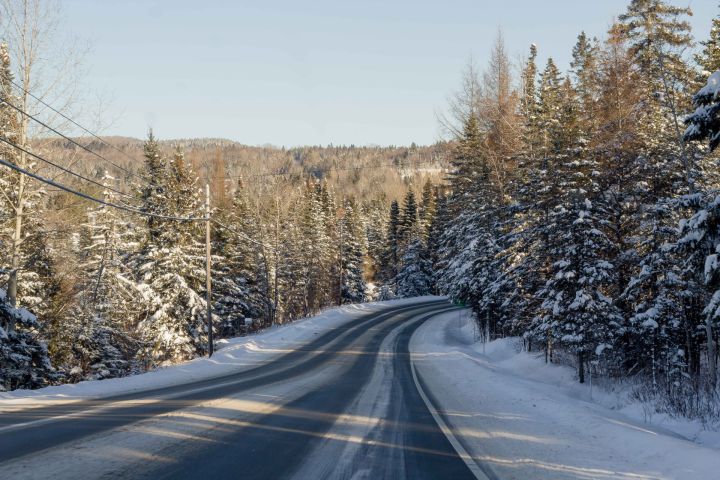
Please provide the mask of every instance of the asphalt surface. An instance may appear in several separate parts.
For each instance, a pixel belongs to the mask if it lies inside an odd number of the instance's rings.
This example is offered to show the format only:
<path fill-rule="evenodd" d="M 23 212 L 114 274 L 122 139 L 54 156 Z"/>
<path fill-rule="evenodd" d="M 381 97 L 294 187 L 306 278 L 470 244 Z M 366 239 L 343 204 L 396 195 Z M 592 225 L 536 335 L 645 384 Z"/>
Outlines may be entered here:
<path fill-rule="evenodd" d="M 304 347 L 281 356 L 268 363 L 230 375 L 174 386 L 90 401 L 3 413 L 0 417 L 0 479 L 5 471 L 17 478 L 123 478 L 181 479 L 220 478 L 271 479 L 291 478 L 478 479 L 439 425 L 430 392 L 423 392 L 422 381 L 414 375 L 408 345 L 413 332 L 431 316 L 452 308 L 448 303 L 435 301 L 388 309 L 327 332 Z M 176 428 L 192 429 L 192 434 L 175 434 L 152 443 L 142 425 L 162 425 L 168 430 Z M 231 406 L 266 393 L 277 393 L 257 411 L 236 411 Z M 128 445 L 99 461 L 101 450 L 113 452 L 112 443 Z M 156 451 L 144 455 L 142 445 L 151 445 Z M 133 455 L 125 455 L 134 443 L 138 445 Z M 57 463 L 57 469 L 49 471 L 47 463 Z M 71 462 L 66 458 L 78 452 Z"/>

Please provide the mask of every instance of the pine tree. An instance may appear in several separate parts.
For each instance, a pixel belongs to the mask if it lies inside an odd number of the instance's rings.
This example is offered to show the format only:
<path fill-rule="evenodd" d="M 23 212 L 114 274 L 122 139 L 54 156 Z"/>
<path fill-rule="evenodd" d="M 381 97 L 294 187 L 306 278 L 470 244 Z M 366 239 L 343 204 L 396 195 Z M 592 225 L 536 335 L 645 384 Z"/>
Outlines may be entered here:
<path fill-rule="evenodd" d="M 362 242 L 362 234 L 356 210 L 356 206 L 353 200 L 348 199 L 343 204 L 343 214 L 339 221 L 340 260 L 341 266 L 341 295 L 342 303 L 361 303 L 365 298 L 366 285 L 364 277 L 364 254 Z"/>
<path fill-rule="evenodd" d="M 696 213 L 686 221 L 681 222 L 680 227 L 681 236 L 675 247 L 681 253 L 684 267 L 691 272 L 690 279 L 700 275 L 701 280 L 693 284 L 684 284 L 685 289 L 694 287 L 696 299 L 698 290 L 707 292 L 703 299 L 702 322 L 695 322 L 688 326 L 688 340 L 704 329 L 704 333 L 707 355 L 708 383 L 711 388 L 717 387 L 717 351 L 715 334 L 720 316 L 720 264 L 718 260 L 720 252 L 720 203 L 720 196 L 716 190 L 703 195 L 688 197 L 689 201 L 698 202 L 695 206 Z M 678 355 L 677 351 L 683 351 L 683 342 L 674 341 L 675 352 L 668 352 L 681 357 L 690 372 L 697 374 L 701 363 L 696 359 L 693 366 L 692 349 L 688 349 L 687 355 Z"/>
<path fill-rule="evenodd" d="M 710 75 L 714 72 L 720 70 L 720 15 L 712 19 L 710 37 L 708 40 L 700 42 L 703 47 L 702 51 L 695 55 L 695 60 L 702 70 L 701 75 L 703 79 Z"/>
<path fill-rule="evenodd" d="M 681 116 L 690 108 L 689 93 L 696 87 L 693 83 L 696 74 L 683 57 L 684 51 L 692 47 L 692 38 L 689 24 L 684 17 L 692 15 L 691 9 L 674 7 L 661 0 L 633 0 L 612 30 L 618 33 L 629 45 L 629 49 L 639 74 L 638 79 L 643 91 L 643 100 L 637 120 L 644 127 L 639 130 L 643 138 L 644 148 L 640 153 L 637 168 L 643 171 L 645 177 L 654 177 L 652 181 L 656 183 L 653 194 L 657 199 L 674 186 L 670 182 L 684 179 L 686 188 L 692 190 L 693 176 L 692 157 L 681 142 Z"/>
<path fill-rule="evenodd" d="M 436 189 L 428 178 L 423 187 L 421 202 L 419 208 L 419 222 L 422 234 L 426 240 L 429 233 L 430 227 L 433 223 L 437 208 L 436 201 Z"/>
<path fill-rule="evenodd" d="M 599 48 L 597 39 L 589 39 L 583 31 L 579 36 L 577 42 L 572 51 L 573 59 L 571 63 L 571 71 L 573 79 L 573 85 L 579 104 L 578 122 L 581 133 L 581 141 L 584 147 L 594 135 L 597 127 L 597 103 L 599 96 L 599 85 L 597 80 Z"/>
<path fill-rule="evenodd" d="M 530 54 L 527 60 L 522 73 L 522 94 L 520 100 L 520 112 L 523 119 L 523 131 L 522 140 L 524 145 L 523 150 L 524 156 L 533 159 L 541 146 L 541 132 L 538 123 L 538 103 L 537 80 L 538 71 L 536 62 L 537 56 L 537 47 L 533 43 L 530 48 Z"/>
<path fill-rule="evenodd" d="M 436 285 L 441 293 L 459 301 L 472 302 L 477 296 L 471 292 L 471 269 L 477 252 L 475 246 L 477 242 L 476 237 L 481 220 L 481 213 L 486 205 L 492 202 L 490 186 L 491 171 L 484 147 L 484 142 L 476 115 L 471 115 L 464 125 L 462 136 L 458 139 L 452 153 L 451 163 L 453 168 L 449 179 L 450 195 L 447 201 L 447 215 L 453 216 L 454 220 L 444 230 L 439 240 L 437 264 Z"/>
<path fill-rule="evenodd" d="M 677 246 L 685 256 L 685 262 L 696 276 L 701 276 L 702 282 L 711 295 L 710 300 L 704 302 L 706 307 L 702 310 L 708 363 L 708 376 L 711 387 L 715 387 L 717 382 L 717 351 L 714 339 L 714 331 L 720 312 L 720 281 L 718 255 L 720 251 L 720 234 L 717 230 L 719 197 L 716 189 L 706 193 L 687 196 L 688 200 L 696 203 L 695 207 L 696 213 L 686 222 L 680 223 L 682 236 Z M 711 151 L 717 148 L 720 129 L 718 118 L 720 91 L 720 72 L 716 72 L 711 75 L 706 84 L 693 98 L 696 108 L 695 112 L 685 120 L 688 127 L 683 137 L 687 140 L 705 141 L 709 139 Z"/>
<path fill-rule="evenodd" d="M 129 373 L 132 368 L 132 361 L 137 349 L 137 343 L 132 334 L 135 326 L 132 320 L 138 317 L 137 299 L 138 292 L 127 264 L 129 254 L 136 248 L 130 231 L 132 227 L 115 209 L 105 204 L 89 210 L 81 235 L 79 258 L 81 278 L 72 308 L 52 334 L 53 341 L 51 347 L 56 366 L 68 371 L 71 379 L 98 379 L 116 377 Z M 115 180 L 105 173 L 103 180 L 106 189 L 103 193 L 104 201 L 116 203 L 115 193 L 107 189 Z"/>
<path fill-rule="evenodd" d="M 458 141 L 451 160 L 451 171 L 449 177 L 449 181 L 452 193 L 450 201 L 450 207 L 457 211 L 465 205 L 476 191 L 475 178 L 482 170 L 489 171 L 484 153 L 483 140 L 476 115 L 472 114 L 467 120 L 463 128 L 462 137 Z"/>
<path fill-rule="evenodd" d="M 394 200 L 390 207 L 389 218 L 387 226 L 386 245 L 383 262 L 384 266 L 382 274 L 383 281 L 387 284 L 393 283 L 398 272 L 398 266 L 401 258 L 400 247 L 400 210 L 398 202 Z"/>
<path fill-rule="evenodd" d="M 591 201 L 585 198 L 584 205 L 575 203 L 554 212 L 553 219 L 557 226 L 558 242 L 550 251 L 554 258 L 551 276 L 539 293 L 543 300 L 540 311 L 539 323 L 535 327 L 541 335 L 550 335 L 561 344 L 578 355 L 579 382 L 584 383 L 584 367 L 589 355 L 593 353 L 601 354 L 604 349 L 613 345 L 621 320 L 612 299 L 606 295 L 607 289 L 613 282 L 613 265 L 605 260 L 609 241 L 602 230 L 602 226 Z"/>
<path fill-rule="evenodd" d="M 363 205 L 363 212 L 366 220 L 365 227 L 365 231 L 367 246 L 367 254 L 368 280 L 374 283 L 379 283 L 383 282 L 384 276 L 384 272 L 387 268 L 387 264 L 384 264 L 385 259 L 385 251 L 387 247 L 387 241 L 389 214 L 384 201 L 377 199 Z"/>
<path fill-rule="evenodd" d="M 38 330 L 40 326 L 35 316 L 25 309 L 18 309 L 10 305 L 5 290 L 0 289 L 0 366 L 0 391 L 21 388 L 26 388 L 30 389 L 43 387 L 58 379 L 58 375 L 51 365 L 46 344 L 38 340 Z"/>
<path fill-rule="evenodd" d="M 335 215 L 334 208 L 330 207 L 326 186 L 319 183 L 312 183 L 307 185 L 303 201 L 303 210 L 301 220 L 301 231 L 303 246 L 304 267 L 303 282 L 305 286 L 304 304 L 305 308 L 304 315 L 307 316 L 338 298 L 338 283 L 333 281 L 337 276 L 333 275 L 334 262 L 336 257 L 332 248 L 334 244 L 331 234 L 331 217 Z"/>
<path fill-rule="evenodd" d="M 204 286 L 204 247 L 198 225 L 190 222 L 179 224 L 151 217 L 147 221 L 147 237 L 135 260 L 135 267 L 140 276 L 140 288 L 147 306 L 147 316 L 138 323 L 138 335 L 143 344 L 139 354 L 147 366 L 163 365 L 192 358 L 204 352 L 207 346 L 206 333 L 206 306 L 202 290 Z M 202 217 L 201 204 L 190 168 L 185 164 L 183 156 L 177 152 L 170 164 L 161 154 L 157 143 L 151 133 L 145 145 L 146 173 L 151 182 L 142 190 L 143 210 L 150 213 Z"/>
<path fill-rule="evenodd" d="M 311 279 L 308 275 L 306 259 L 307 241 L 304 232 L 305 227 L 302 222 L 306 207 L 304 204 L 305 198 L 292 202 L 288 214 L 282 218 L 279 231 L 279 243 L 278 262 L 276 274 L 278 283 L 279 306 L 278 306 L 280 319 L 292 320 L 306 316 L 309 309 L 307 305 L 307 293 Z"/>
<path fill-rule="evenodd" d="M 427 257 L 427 253 L 422 240 L 416 228 L 410 235 L 407 247 L 404 252 L 398 274 L 396 279 L 397 287 L 397 294 L 402 297 L 412 297 L 432 294 L 432 266 Z"/>
<path fill-rule="evenodd" d="M 260 320 L 265 307 L 264 291 L 265 275 L 261 254 L 263 249 L 258 247 L 257 240 L 258 222 L 249 202 L 242 179 L 239 179 L 231 203 L 227 210 L 221 213 L 223 223 L 228 225 L 232 230 L 221 228 L 215 230 L 214 246 L 213 251 L 217 252 L 217 258 L 213 260 L 215 284 L 213 291 L 215 312 L 221 320 L 219 327 L 219 336 L 235 336 L 245 332 L 245 318 Z"/>
<path fill-rule="evenodd" d="M 402 213 L 398 229 L 399 243 L 402 249 L 410 239 L 410 233 L 416 229 L 418 222 L 418 207 L 414 192 L 411 188 L 406 193 L 403 204 Z"/>
<path fill-rule="evenodd" d="M 714 151 L 720 143 L 720 71 L 711 74 L 706 84 L 693 98 L 696 109 L 694 113 L 688 117 L 685 121 L 687 128 L 684 134 L 685 141 L 705 140 L 709 140 L 709 147 L 711 151 Z"/>

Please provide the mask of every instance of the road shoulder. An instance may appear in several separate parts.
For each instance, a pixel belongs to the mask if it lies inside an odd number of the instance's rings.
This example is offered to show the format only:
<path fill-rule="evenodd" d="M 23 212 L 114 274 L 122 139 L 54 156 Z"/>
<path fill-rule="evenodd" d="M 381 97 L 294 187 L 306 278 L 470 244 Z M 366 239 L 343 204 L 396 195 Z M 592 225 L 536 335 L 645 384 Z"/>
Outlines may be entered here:
<path fill-rule="evenodd" d="M 716 450 L 700 446 L 659 429 L 647 426 L 601 406 L 569 395 L 557 384 L 536 380 L 504 370 L 496 361 L 475 349 L 461 318 L 455 312 L 430 319 L 413 336 L 410 346 L 417 373 L 437 404 L 437 408 L 455 435 L 479 464 L 488 465 L 499 478 L 569 479 L 574 478 L 613 479 L 666 479 L 713 478 L 720 469 L 720 456 Z"/>

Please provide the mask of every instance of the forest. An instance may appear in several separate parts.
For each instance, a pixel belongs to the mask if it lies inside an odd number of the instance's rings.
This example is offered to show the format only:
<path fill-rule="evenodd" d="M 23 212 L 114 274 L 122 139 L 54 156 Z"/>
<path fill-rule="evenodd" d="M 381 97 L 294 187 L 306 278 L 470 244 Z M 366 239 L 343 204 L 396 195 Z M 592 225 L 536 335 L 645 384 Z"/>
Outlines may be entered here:
<path fill-rule="evenodd" d="M 63 135 L 48 123 L 69 121 L 32 93 L 32 42 L 15 31 L 0 48 L 0 159 L 27 172 L 59 182 L 107 203 L 91 203 L 2 164 L 0 173 L 0 389 L 28 388 L 133 374 L 207 354 L 208 336 L 205 266 L 205 187 L 211 196 L 212 323 L 216 338 L 234 337 L 306 317 L 333 305 L 432 294 L 443 295 L 472 308 L 482 339 L 520 336 L 527 351 L 543 353 L 546 361 L 573 365 L 580 383 L 592 378 L 639 380 L 638 394 L 661 410 L 696 418 L 720 418 L 717 368 L 720 306 L 720 167 L 714 150 L 720 139 L 720 53 L 720 16 L 706 19 L 712 26 L 710 38 L 695 39 L 686 18 L 693 13 L 663 0 L 632 0 L 601 40 L 580 32 L 572 49 L 571 67 L 564 73 L 552 59 L 538 66 L 538 46 L 530 45 L 521 64 L 512 61 L 500 33 L 482 70 L 470 62 L 439 123 L 447 139 L 430 146 L 386 147 L 362 146 L 254 147 L 223 139 L 159 140 L 151 130 L 146 139 Z"/>

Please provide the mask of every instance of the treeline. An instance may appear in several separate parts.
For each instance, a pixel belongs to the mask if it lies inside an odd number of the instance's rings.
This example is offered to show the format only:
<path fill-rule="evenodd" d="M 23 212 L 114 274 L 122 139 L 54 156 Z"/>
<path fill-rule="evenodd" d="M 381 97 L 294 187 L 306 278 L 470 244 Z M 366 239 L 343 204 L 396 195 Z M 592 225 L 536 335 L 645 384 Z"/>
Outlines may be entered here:
<path fill-rule="evenodd" d="M 331 305 L 394 296 L 395 281 L 411 238 L 422 237 L 421 219 L 427 226 L 436 187 L 445 172 L 447 145 L 397 147 L 315 146 L 292 148 L 252 147 L 221 139 L 158 140 L 151 135 L 145 142 L 130 138 L 65 137 L 36 121 L 43 120 L 61 131 L 78 126 L 26 91 L 44 83 L 35 76 L 50 53 L 41 49 L 49 45 L 55 11 L 45 2 L 28 3 L 18 0 L 6 13 L 15 20 L 4 36 L 15 42 L 0 45 L 0 158 L 21 169 L 113 204 L 140 210 L 142 215 L 106 205 L 94 204 L 4 166 L 0 167 L 0 389 L 35 388 L 50 384 L 121 376 L 207 354 L 204 222 L 177 219 L 205 217 L 203 184 L 210 184 L 212 211 L 212 315 L 216 338 L 240 335 L 307 316 Z M 405 199 L 407 191 L 426 186 L 422 205 L 413 207 L 418 221 L 407 220 L 407 228 L 394 238 L 395 257 L 391 271 L 385 267 L 391 201 Z M 430 271 L 426 265 L 420 287 L 428 287 Z M 50 86 L 63 82 L 50 78 Z M 32 27 L 32 38 L 23 34 Z"/>
<path fill-rule="evenodd" d="M 21 187 L 30 189 L 38 204 L 28 204 L 27 221 L 16 272 L 17 286 L 14 300 L 2 292 L 0 319 L 2 382 L 4 388 L 34 388 L 54 383 L 121 376 L 207 354 L 208 336 L 206 313 L 204 221 L 181 221 L 176 218 L 204 218 L 204 200 L 194 168 L 180 147 L 168 154 L 151 133 L 143 148 L 144 166 L 138 170 L 131 195 L 116 189 L 117 179 L 106 173 L 100 180 L 107 186 L 98 193 L 105 202 L 137 207 L 146 217 L 104 205 L 71 205 L 68 210 L 84 212 L 81 222 L 73 215 L 65 218 L 65 229 L 56 239 L 43 228 L 44 217 L 64 210 L 46 198 L 50 195 L 36 184 L 22 183 L 23 176 L 4 167 L 0 172 L 4 194 L 12 196 Z M 335 192 L 329 182 L 306 176 L 301 183 L 280 185 L 269 198 L 249 194 L 243 179 L 233 180 L 234 186 L 212 212 L 212 309 L 215 338 L 231 337 L 311 315 L 328 306 L 394 296 L 393 290 L 367 284 L 399 278 L 401 294 L 429 293 L 430 263 L 425 264 L 421 280 L 414 272 L 412 241 L 419 242 L 430 223 L 437 190 L 427 179 L 420 204 L 415 203 L 413 189 L 407 191 L 403 218 L 393 217 L 384 194 L 361 202 Z M 3 203 L 4 244 L 11 250 L 14 215 L 10 204 Z M 0 106 L 0 114 L 9 126 L 17 123 L 17 111 Z M 395 248 L 391 271 L 384 267 L 388 253 L 388 234 L 392 232 Z M 3 256 L 3 283 L 8 284 L 12 258 Z M 2 153 L 20 165 L 17 149 L 5 148 Z"/>
<path fill-rule="evenodd" d="M 449 144 L 443 141 L 430 146 L 389 147 L 369 146 L 309 146 L 289 148 L 249 146 L 223 139 L 179 139 L 159 142 L 163 147 L 170 149 L 181 147 L 187 160 L 199 176 L 204 178 L 209 163 L 213 184 L 213 199 L 216 204 L 225 200 L 224 192 L 234 190 L 235 179 L 242 177 L 251 196 L 270 197 L 279 182 L 282 188 L 299 186 L 309 177 L 327 182 L 334 190 L 359 199 L 386 196 L 389 200 L 401 199 L 410 185 L 422 185 L 425 178 L 431 178 L 437 184 L 445 174 Z M 130 172 L 139 172 L 142 168 L 142 140 L 119 137 L 105 137 L 101 140 L 85 137 L 77 137 L 78 142 Z M 35 139 L 34 146 L 54 158 L 73 165 L 75 170 L 94 179 L 103 178 L 105 165 L 99 163 L 97 157 L 68 141 L 51 137 Z M 134 179 L 128 172 L 114 171 L 119 188 L 126 188 Z"/>
<path fill-rule="evenodd" d="M 572 51 L 571 68 L 563 75 L 551 58 L 538 73 L 536 46 L 532 45 L 520 79 L 514 80 L 501 39 L 495 47 L 488 71 L 481 79 L 471 70 L 466 76 L 463 91 L 455 100 L 457 138 L 447 211 L 437 216 L 444 221 L 436 265 L 438 290 L 473 306 L 483 333 L 492 338 L 509 335 L 523 336 L 527 350 L 544 351 L 548 362 L 559 354 L 573 354 L 579 381 L 585 381 L 587 371 L 610 376 L 641 376 L 683 410 L 698 391 L 717 392 L 718 297 L 717 250 L 720 240 L 717 221 L 718 159 L 700 144 L 684 141 L 685 117 L 694 110 L 693 95 L 720 66 L 720 17 L 713 20 L 712 34 L 692 61 L 683 56 L 694 47 L 685 9 L 675 7 L 661 0 L 633 0 L 602 41 L 580 34 Z M 694 116 L 706 122 L 687 131 L 701 138 L 716 121 L 710 107 Z"/>
<path fill-rule="evenodd" d="M 214 141 L 210 161 L 202 162 L 207 144 L 159 142 L 151 133 L 142 146 L 143 164 L 111 176 L 112 166 L 87 158 L 90 153 L 64 141 L 25 138 L 23 118 L 13 106 L 20 103 L 13 90 L 9 55 L 2 55 L 0 118 L 5 138 L 0 155 L 15 165 L 47 177 L 50 170 L 40 158 L 60 159 L 100 185 L 89 185 L 86 178 L 67 179 L 67 183 L 112 205 L 90 204 L 68 193 L 55 191 L 7 167 L 0 168 L 0 186 L 2 190 L 0 244 L 5 254 L 0 261 L 0 339 L 0 388 L 37 388 L 48 384 L 123 376 L 207 354 L 204 193 L 200 188 L 206 179 L 212 190 L 212 313 L 215 338 L 235 336 L 314 314 L 325 307 L 375 298 L 393 298 L 396 289 L 403 295 L 430 293 L 431 263 L 425 262 L 417 272 L 415 256 L 423 254 L 439 191 L 431 180 L 441 174 L 437 158 L 426 172 L 417 157 L 430 149 L 368 149 L 349 147 L 295 149 L 287 153 L 294 159 L 287 172 L 243 180 Z M 404 200 L 402 212 L 393 197 L 400 192 L 386 191 L 381 183 L 359 200 L 346 192 L 346 169 L 369 173 L 375 161 L 384 172 L 399 175 Z M 325 165 L 312 159 L 316 152 L 354 157 L 358 163 Z M 421 201 L 416 202 L 412 183 L 424 185 Z M 36 158 L 15 147 L 24 145 L 31 152 L 43 152 Z M 139 210 L 141 214 L 115 208 L 113 204 Z"/>

